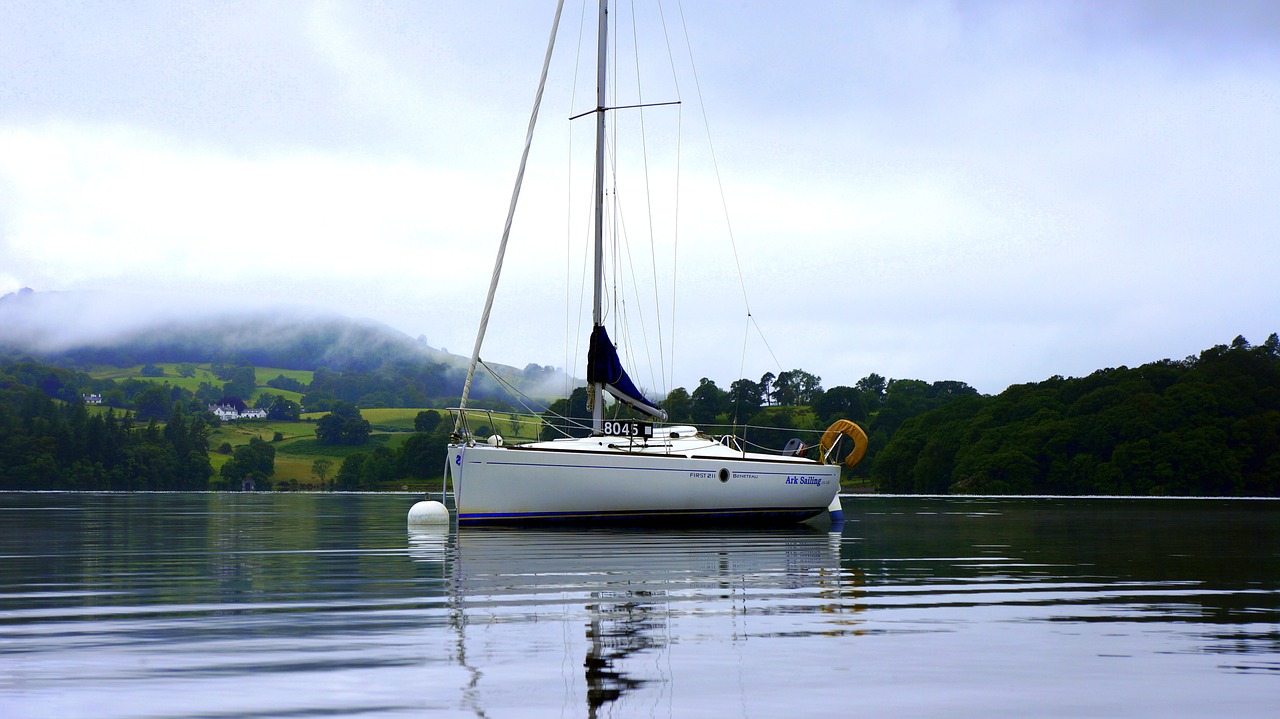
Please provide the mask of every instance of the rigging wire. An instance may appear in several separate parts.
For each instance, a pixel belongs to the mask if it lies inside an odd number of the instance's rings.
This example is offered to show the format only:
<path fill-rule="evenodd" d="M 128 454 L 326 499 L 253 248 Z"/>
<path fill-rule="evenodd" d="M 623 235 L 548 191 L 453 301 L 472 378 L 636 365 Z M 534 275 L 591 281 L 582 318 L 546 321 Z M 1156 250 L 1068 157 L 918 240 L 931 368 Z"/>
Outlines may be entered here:
<path fill-rule="evenodd" d="M 695 93 L 698 98 L 699 106 L 703 111 L 702 115 L 707 141 L 721 202 L 730 243 L 738 274 L 739 283 L 747 313 L 750 316 L 750 306 L 739 254 L 737 248 L 720 171 L 710 131 L 710 126 L 702 96 L 696 65 L 693 59 L 692 48 L 683 14 L 683 7 L 681 3 L 677 3 L 680 13 L 681 23 L 683 31 L 695 88 Z"/>
<path fill-rule="evenodd" d="M 681 103 L 677 110 L 675 138 L 676 142 L 675 155 L 674 202 L 672 222 L 672 269 L 671 292 L 671 341 L 669 371 L 670 375 L 664 378 L 664 386 L 668 391 L 675 386 L 675 352 L 678 287 L 680 220 L 680 213 L 683 125 L 683 98 L 680 88 L 679 75 L 676 70 L 674 54 L 671 45 L 671 37 L 667 25 L 663 3 L 659 0 L 657 4 L 664 42 L 667 48 L 668 62 L 677 100 Z M 655 292 L 655 305 L 657 301 Z"/>
<path fill-rule="evenodd" d="M 755 326 L 756 330 L 774 362 L 775 366 L 777 366 L 780 372 L 784 371 L 781 364 L 769 343 L 767 338 L 764 334 L 762 330 L 752 314 L 748 313 L 748 318 L 751 324 Z"/>
<path fill-rule="evenodd" d="M 658 279 L 656 257 L 657 252 L 654 231 L 654 223 L 647 137 L 645 117 L 643 85 L 641 81 L 639 45 L 635 17 L 635 4 L 631 3 L 631 10 L 634 62 L 639 110 L 640 135 L 644 174 L 650 261 L 654 285 L 654 298 L 656 333 L 658 345 L 659 369 L 660 382 L 664 384 L 660 388 L 665 395 L 668 388 L 665 384 L 665 356 L 663 348 L 663 337 L 661 315 L 658 299 Z M 641 314 L 642 324 L 642 332 L 647 336 L 643 323 L 643 314 Z M 652 368 L 652 358 L 648 357 L 648 366 Z"/>
<path fill-rule="evenodd" d="M 635 81 L 639 95 L 636 104 L 625 107 L 640 109 L 640 146 L 644 197 L 649 245 L 649 263 L 654 277 L 652 296 L 657 335 L 657 386 L 665 395 L 675 384 L 675 355 L 679 297 L 680 246 L 683 146 L 683 108 L 676 108 L 675 145 L 670 270 L 669 318 L 664 318 L 658 274 L 658 247 L 653 202 L 649 144 L 640 61 L 637 12 L 632 2 L 630 12 Z M 644 305 L 636 272 L 638 256 L 631 245 L 619 185 L 619 122 L 609 124 L 606 141 L 609 183 L 605 200 L 612 230 L 607 242 L 611 259 L 606 269 L 608 280 L 601 291 L 607 300 L 602 311 L 612 320 L 615 340 L 634 370 L 645 364 L 652 376 L 654 365 L 644 311 L 631 312 L 628 305 L 633 298 L 637 308 Z M 683 35 L 684 47 L 702 117 L 702 122 L 745 311 L 744 337 L 738 375 L 742 376 L 753 327 L 777 368 L 782 367 L 751 309 L 747 287 L 707 114 L 682 3 L 677 1 L 674 16 L 678 22 L 675 32 Z M 657 9 L 677 101 L 680 105 L 683 99 L 671 28 L 664 3 L 658 0 Z M 583 340 L 581 332 L 573 331 L 566 313 L 565 367 L 576 366 Z M 635 362 L 636 343 L 624 340 L 636 325 L 644 342 L 645 363 Z M 587 13 L 581 15 L 574 88 L 576 99 Z M 618 78 L 622 42 L 610 47 L 611 77 Z M 583 260 L 578 316 L 581 325 L 589 260 Z M 608 88 L 610 109 L 623 109 L 618 104 L 618 83 Z M 566 236 L 566 275 L 572 274 L 572 239 Z M 611 19 L 615 38 L 626 15 L 616 12 Z M 572 283 L 566 283 L 566 310 L 571 306 Z M 572 384 L 572 372 L 566 371 L 566 397 Z M 630 289 L 622 279 L 629 274 Z M 736 403 L 734 421 L 738 420 Z"/>
<path fill-rule="evenodd" d="M 754 326 L 776 366 L 782 371 L 782 366 L 752 312 L 743 271 L 730 216 L 722 179 L 710 130 L 710 126 L 702 96 L 699 78 L 683 10 L 683 2 L 676 3 L 697 97 L 699 106 L 702 110 L 702 119 L 720 198 L 731 248 L 736 267 L 746 315 L 747 330 L 744 334 L 742 357 L 738 374 L 741 379 L 745 368 L 745 360 L 750 326 Z"/>
<path fill-rule="evenodd" d="M 564 309 L 564 375 L 563 396 L 570 397 L 574 383 L 571 368 L 576 366 L 576 358 L 581 335 L 574 328 L 581 325 L 582 301 L 580 294 L 578 324 L 572 324 L 570 311 L 572 291 L 572 284 L 568 281 L 572 272 L 573 218 L 574 206 L 571 200 L 573 196 L 574 140 L 576 136 L 574 132 L 574 123 L 569 122 L 567 145 L 565 197 L 570 200 L 565 203 L 565 243 L 564 258 L 565 262 Z M 575 108 L 581 67 L 582 39 L 585 33 L 586 11 L 586 0 L 582 0 L 579 10 L 579 30 L 575 56 L 573 81 L 570 86 L 569 103 L 570 112 Z M 573 344 L 572 353 L 569 347 Z"/>
<path fill-rule="evenodd" d="M 563 7 L 563 0 L 558 0 L 555 14 L 533 107 L 528 124 L 525 142 L 502 236 L 476 338 L 460 400 L 460 407 L 465 408 L 492 308 L 523 180 L 538 115 L 545 87 Z"/>
<path fill-rule="evenodd" d="M 639 310 L 641 292 L 625 216 L 619 199 L 617 152 L 610 157 L 614 185 L 612 189 L 614 198 L 612 221 L 615 227 L 613 238 L 613 266 L 618 289 L 614 292 L 617 310 L 615 338 L 631 337 L 632 313 L 628 312 L 628 296 L 616 278 L 621 276 L 623 266 L 629 272 L 631 293 Z M 642 150 L 642 168 L 644 180 L 643 196 L 648 214 L 648 224 L 651 253 L 653 244 L 652 199 L 650 190 L 647 148 L 644 125 L 643 92 L 639 72 L 639 55 L 634 8 L 632 3 L 631 22 L 632 52 L 636 70 L 636 82 L 640 114 L 640 142 Z M 646 358 L 644 366 L 648 368 L 651 380 L 653 363 L 649 348 L 648 335 L 644 312 L 638 310 L 635 314 L 642 341 L 620 343 L 624 350 L 627 360 L 625 364 L 634 370 L 642 366 L 636 360 L 636 348 L 638 344 L 644 347 Z M 621 133 L 621 122 L 617 120 L 612 126 L 615 151 L 618 137 Z M 616 53 L 621 44 L 620 40 L 614 46 Z M 612 106 L 617 109 L 616 96 Z M 621 38 L 620 33 L 615 33 L 615 37 Z"/>
<path fill-rule="evenodd" d="M 585 424 L 579 419 L 553 411 L 551 407 L 542 404 L 537 400 L 529 396 L 481 360 L 480 364 L 496 382 L 500 386 L 506 390 L 520 404 L 522 409 L 532 417 L 528 420 L 519 420 L 519 422 L 536 426 L 550 426 L 568 437 L 571 436 L 560 427 L 553 424 L 548 424 L 543 421 L 548 415 L 556 419 L 562 420 L 566 426 L 573 426 L 579 429 L 591 430 L 590 423 Z M 513 423 L 518 421 L 512 418 Z"/>
<path fill-rule="evenodd" d="M 650 384 L 665 394 L 668 387 L 667 356 L 660 303 L 650 158 L 644 109 L 649 106 L 680 104 L 676 102 L 647 103 L 644 99 L 636 14 L 632 3 L 630 15 L 631 47 L 637 96 L 635 104 L 619 105 L 619 82 L 610 87 L 610 110 L 635 109 L 640 110 L 639 127 L 640 162 L 643 180 L 643 198 L 649 249 L 649 262 L 653 276 L 652 293 L 657 336 L 658 357 L 656 382 L 654 375 L 654 361 L 644 306 L 642 286 L 637 271 L 637 253 L 627 226 L 623 192 L 619 181 L 622 176 L 619 149 L 624 126 L 620 120 L 609 124 L 607 160 L 609 164 L 609 216 L 612 229 L 609 239 L 609 265 L 610 281 L 606 288 L 614 324 L 613 334 L 626 359 L 625 364 L 635 370 L 648 369 Z M 611 47 L 612 78 L 623 77 L 618 70 L 624 49 L 620 40 Z M 614 24 L 614 37 L 622 38 L 623 15 L 619 12 L 611 18 Z M 641 342 L 626 341 L 634 327 L 638 327 Z M 643 349 L 644 363 L 637 361 L 637 351 Z M 632 312 L 632 300 L 637 311 Z"/>
<path fill-rule="evenodd" d="M 674 385 L 675 369 L 674 360 L 677 293 L 675 278 L 679 268 L 679 247 L 682 146 L 683 142 L 683 110 L 677 107 L 675 170 L 672 263 L 670 363 L 665 345 L 657 268 L 658 245 L 656 235 L 650 162 L 650 151 L 644 110 L 646 106 L 640 68 L 640 54 L 635 7 L 631 7 L 632 50 L 635 67 L 635 77 L 639 103 L 625 107 L 639 109 L 640 145 L 644 197 L 649 247 L 649 263 L 653 272 L 653 306 L 657 325 L 659 386 L 665 392 Z M 628 308 L 628 297 L 634 297 L 640 334 L 646 340 L 644 349 L 651 378 L 653 370 L 653 358 L 649 351 L 648 336 L 639 283 L 636 276 L 636 261 L 630 241 L 619 191 L 619 169 L 618 165 L 619 123 L 615 122 L 609 128 L 606 138 L 611 184 L 606 209 L 611 210 L 610 223 L 612 231 L 609 237 L 611 256 L 609 271 L 611 282 L 601 289 L 611 300 L 602 308 L 601 323 L 608 312 L 613 321 L 617 337 L 628 336 L 633 323 Z M 780 372 L 782 367 L 751 311 L 745 279 L 733 229 L 723 183 L 710 131 L 710 125 L 703 99 L 682 4 L 677 2 L 679 19 L 698 100 L 728 236 L 734 259 L 746 313 L 746 322 L 739 374 L 743 373 L 751 326 L 756 330 Z M 563 3 L 559 1 L 538 92 L 529 126 L 529 131 L 494 272 L 493 283 L 497 282 L 530 147 L 533 129 L 541 102 L 551 55 L 560 21 Z M 491 289 L 482 320 L 472 364 L 468 371 L 461 404 L 464 410 L 476 365 L 480 365 L 514 396 L 532 401 L 480 360 L 479 351 L 493 299 Z M 660 0 L 657 5 L 677 97 L 681 96 L 680 85 L 666 14 Z M 570 335 L 578 338 L 573 351 L 576 357 L 580 351 L 583 333 L 569 330 L 571 286 L 566 282 L 565 298 L 566 310 L 566 367 L 570 367 Z M 579 27 L 578 61 L 576 61 L 571 106 L 576 98 L 587 15 L 584 2 Z M 566 247 L 565 266 L 566 276 L 572 272 L 572 225 L 573 205 L 570 201 L 567 205 Z M 584 260 L 578 313 L 580 326 L 584 307 L 581 297 L 585 294 L 588 263 Z M 611 109 L 622 109 L 617 103 L 619 86 L 615 83 L 605 91 L 610 93 Z M 612 48 L 613 77 L 618 77 L 620 42 Z M 567 184 L 572 187 L 573 133 L 571 129 L 568 150 L 570 158 Z M 634 355 L 635 343 L 628 342 L 623 345 L 633 368 L 637 366 Z M 572 373 L 566 369 L 566 396 L 571 395 Z M 621 22 L 621 14 L 615 14 L 613 18 L 615 38 Z M 629 273 L 632 294 L 628 296 L 624 276 Z M 733 426 L 737 427 L 739 407 L 734 403 Z M 597 108 L 596 112 L 604 112 L 605 108 Z"/>

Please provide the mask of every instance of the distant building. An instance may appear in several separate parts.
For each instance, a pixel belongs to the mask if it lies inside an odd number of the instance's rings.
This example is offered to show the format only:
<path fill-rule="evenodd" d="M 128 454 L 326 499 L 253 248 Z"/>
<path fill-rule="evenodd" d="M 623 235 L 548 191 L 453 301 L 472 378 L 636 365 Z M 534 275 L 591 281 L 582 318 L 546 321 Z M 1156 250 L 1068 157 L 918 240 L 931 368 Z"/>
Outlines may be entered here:
<path fill-rule="evenodd" d="M 240 419 L 263 419 L 267 417 L 267 412 L 263 409 L 249 409 L 247 408 L 242 411 L 231 405 L 221 404 L 212 404 L 208 406 L 208 411 L 212 413 L 223 421 L 232 421 Z"/>
<path fill-rule="evenodd" d="M 83 399 L 84 403 L 90 405 L 102 405 L 102 396 L 99 394 L 84 394 Z"/>
<path fill-rule="evenodd" d="M 226 421 L 237 419 L 240 413 L 234 407 L 223 405 L 209 405 L 207 409 L 221 420 Z"/>

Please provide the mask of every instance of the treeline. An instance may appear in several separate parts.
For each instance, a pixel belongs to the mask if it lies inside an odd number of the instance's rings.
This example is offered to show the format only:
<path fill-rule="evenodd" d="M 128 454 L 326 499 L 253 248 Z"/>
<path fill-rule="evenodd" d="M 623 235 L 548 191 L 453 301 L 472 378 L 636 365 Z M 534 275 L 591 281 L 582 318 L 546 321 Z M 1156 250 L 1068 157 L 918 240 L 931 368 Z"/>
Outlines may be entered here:
<path fill-rule="evenodd" d="M 799 433 L 812 446 L 813 435 L 840 419 L 850 419 L 862 425 L 869 438 L 869 451 L 854 474 L 865 477 L 878 451 L 885 447 L 904 420 L 962 398 L 979 396 L 977 390 L 963 382 L 947 380 L 930 383 L 912 379 L 888 379 L 873 372 L 850 386 L 842 385 L 823 390 L 820 377 L 801 369 L 765 374 L 757 381 L 739 378 L 726 390 L 704 377 L 692 392 L 682 387 L 672 390 L 661 404 L 671 423 L 691 423 L 713 433 L 736 433 L 760 449 L 781 450 L 790 438 Z M 542 439 L 570 436 L 587 436 L 590 425 L 587 389 L 579 388 L 567 399 L 555 401 L 543 415 Z M 610 409 L 620 417 L 640 417 L 615 405 Z"/>
<path fill-rule="evenodd" d="M 1138 367 L 1101 370 L 1083 378 L 1060 378 L 1011 387 L 997 396 L 969 396 L 905 421 L 873 463 L 872 480 L 879 491 L 909 493 L 1226 496 L 1280 496 L 1280 339 L 1273 333 L 1262 346 L 1252 346 L 1242 337 L 1181 361 L 1163 360 Z"/>
<path fill-rule="evenodd" d="M 996 396 L 983 396 L 963 382 L 887 379 L 873 372 L 853 385 L 823 389 L 820 377 L 799 369 L 732 383 L 726 390 L 705 377 L 692 392 L 678 387 L 662 402 L 672 423 L 691 423 L 718 433 L 737 433 L 756 445 L 779 450 L 789 437 L 821 430 L 840 417 L 860 422 L 870 437 L 869 455 L 853 473 L 883 492 L 921 493 L 1280 496 L 1280 339 L 1273 333 L 1262 346 L 1252 346 L 1242 337 L 1183 360 L 1101 370 L 1083 378 L 1060 378 L 1014 386 Z M 247 480 L 269 481 L 275 452 L 263 442 L 236 449 L 224 472 L 214 478 L 208 459 L 208 431 L 218 421 L 203 410 L 230 384 L 252 382 L 245 363 L 227 360 L 217 366 L 223 385 L 202 385 L 198 391 L 143 380 L 97 380 L 82 372 L 23 360 L 0 365 L 0 489 L 184 489 L 235 488 Z M 426 387 L 448 386 L 448 372 L 442 365 L 393 363 L 375 370 L 317 370 L 303 401 L 334 411 L 316 434 L 322 444 L 362 444 L 371 430 L 354 406 L 431 406 Z M 413 436 L 394 448 L 382 446 L 348 456 L 329 482 L 328 469 L 316 473 L 322 484 L 339 489 L 381 489 L 403 478 L 439 478 L 450 430 L 437 411 L 420 412 Z M 543 438 L 583 434 L 589 425 L 586 390 L 579 388 L 545 412 Z M 268 394 L 261 397 L 280 418 L 297 418 L 298 404 Z M 101 393 L 105 403 L 134 411 L 88 410 L 81 397 Z M 549 372 L 532 364 L 524 373 L 532 378 Z M 475 403 L 504 409 L 496 399 Z"/>
<path fill-rule="evenodd" d="M 154 421 L 138 426 L 130 413 L 90 413 L 82 402 L 56 402 L 40 389 L 22 385 L 0 375 L 0 490 L 207 490 L 212 473 L 208 452 L 208 427 L 202 416 L 188 416 L 178 403 L 162 428 Z"/>
<path fill-rule="evenodd" d="M 24 361 L 0 367 L 0 490 L 175 491 L 271 489 L 276 449 L 257 437 L 236 448 L 225 445 L 217 450 L 232 455 L 215 475 L 210 460 L 209 435 L 218 421 L 201 406 L 190 409 L 184 401 L 171 401 L 164 419 L 139 420 L 137 412 L 90 408 L 82 401 L 81 388 L 92 386 L 86 374 Z M 328 487 L 341 490 L 382 489 L 402 478 L 439 477 L 450 427 L 435 410 L 419 412 L 414 434 L 394 449 L 382 446 L 347 456 Z M 355 406 L 338 401 L 333 412 L 317 422 L 317 441 L 323 444 L 361 444 L 367 441 L 371 427 Z M 323 484 L 329 472 L 323 468 L 316 474 Z"/>

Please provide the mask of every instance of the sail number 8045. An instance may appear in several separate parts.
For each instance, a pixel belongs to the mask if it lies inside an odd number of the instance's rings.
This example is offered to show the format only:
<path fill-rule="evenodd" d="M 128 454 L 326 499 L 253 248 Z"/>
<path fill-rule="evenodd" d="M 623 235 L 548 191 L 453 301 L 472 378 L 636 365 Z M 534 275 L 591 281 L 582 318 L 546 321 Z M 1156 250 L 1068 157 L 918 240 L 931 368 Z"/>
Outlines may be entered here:
<path fill-rule="evenodd" d="M 651 438 L 653 434 L 652 423 L 629 420 L 606 420 L 603 424 L 603 434 L 607 436 L 613 436 L 635 438 Z"/>

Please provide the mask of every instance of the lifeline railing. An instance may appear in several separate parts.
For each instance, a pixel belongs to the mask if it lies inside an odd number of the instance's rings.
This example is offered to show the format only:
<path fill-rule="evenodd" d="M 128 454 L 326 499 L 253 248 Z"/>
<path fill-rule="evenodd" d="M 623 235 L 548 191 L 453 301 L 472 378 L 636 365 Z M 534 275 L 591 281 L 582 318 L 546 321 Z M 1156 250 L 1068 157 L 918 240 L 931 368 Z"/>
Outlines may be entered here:
<path fill-rule="evenodd" d="M 570 436 L 566 429 L 590 430 L 589 419 L 558 416 L 549 419 L 546 415 L 477 407 L 447 407 L 454 425 L 454 440 L 471 443 L 499 435 L 501 443 L 541 441 L 544 428 L 550 426 L 566 438 Z M 792 442 L 783 447 L 751 440 L 764 432 L 791 437 L 823 434 L 821 430 L 815 430 L 739 424 L 734 425 L 704 424 L 698 430 L 712 441 L 743 452 L 756 451 L 794 456 L 805 454 L 819 448 L 817 439 L 800 443 L 798 452 Z M 826 462 L 844 438 L 838 438 L 834 446 L 817 460 Z M 728 430 L 721 434 L 714 430 Z"/>
<path fill-rule="evenodd" d="M 542 415 L 486 408 L 469 407 L 465 408 L 451 407 L 447 409 L 454 424 L 454 436 L 457 440 L 471 441 L 496 434 L 505 439 L 509 438 L 522 441 L 535 441 L 539 439 L 545 420 Z M 526 432 L 529 428 L 533 428 L 531 433 Z M 488 433 L 483 433 L 486 428 Z"/>

